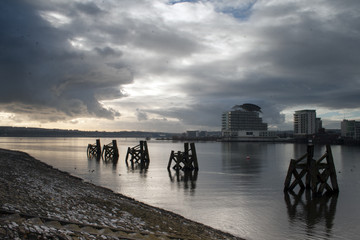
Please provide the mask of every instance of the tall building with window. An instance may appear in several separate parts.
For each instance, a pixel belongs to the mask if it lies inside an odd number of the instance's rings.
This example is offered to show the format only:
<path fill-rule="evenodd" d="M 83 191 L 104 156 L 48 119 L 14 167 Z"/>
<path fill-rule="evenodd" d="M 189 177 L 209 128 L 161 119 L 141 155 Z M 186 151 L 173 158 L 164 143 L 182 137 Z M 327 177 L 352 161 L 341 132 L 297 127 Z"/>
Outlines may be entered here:
<path fill-rule="evenodd" d="M 261 116 L 260 118 L 261 109 L 258 105 L 247 103 L 246 104 L 234 106 L 231 111 L 224 112 L 222 115 L 222 136 L 224 140 L 259 140 L 262 138 L 276 137 L 275 132 L 268 131 L 267 123 L 263 123 Z"/>
<path fill-rule="evenodd" d="M 343 137 L 350 138 L 356 140 L 360 140 L 360 121 L 350 120 L 348 120 L 344 119 L 341 123 L 341 136 Z"/>
<path fill-rule="evenodd" d="M 318 129 L 321 125 L 321 121 L 320 118 L 316 119 L 316 110 L 298 110 L 300 111 L 295 111 L 294 118 L 294 135 L 300 136 L 304 136 L 313 134 L 317 133 Z"/>

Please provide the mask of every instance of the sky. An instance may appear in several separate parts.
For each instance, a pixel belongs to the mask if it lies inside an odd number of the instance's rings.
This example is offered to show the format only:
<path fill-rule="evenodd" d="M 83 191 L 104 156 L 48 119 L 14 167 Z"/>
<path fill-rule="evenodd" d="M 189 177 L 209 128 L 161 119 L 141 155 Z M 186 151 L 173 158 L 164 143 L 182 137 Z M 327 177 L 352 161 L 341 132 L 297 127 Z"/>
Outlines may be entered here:
<path fill-rule="evenodd" d="M 144 131 L 183 132 L 187 130 L 219 131 L 221 127 L 221 114 L 236 105 L 251 103 L 261 106 L 263 122 L 268 123 L 269 130 L 293 130 L 293 115 L 296 110 L 315 109 L 325 128 L 340 128 L 340 123 L 344 118 L 360 121 L 360 0 L 212 0 L 77 0 L 73 1 L 53 0 L 0 1 L 0 126 L 9 126 L 111 131 Z"/>

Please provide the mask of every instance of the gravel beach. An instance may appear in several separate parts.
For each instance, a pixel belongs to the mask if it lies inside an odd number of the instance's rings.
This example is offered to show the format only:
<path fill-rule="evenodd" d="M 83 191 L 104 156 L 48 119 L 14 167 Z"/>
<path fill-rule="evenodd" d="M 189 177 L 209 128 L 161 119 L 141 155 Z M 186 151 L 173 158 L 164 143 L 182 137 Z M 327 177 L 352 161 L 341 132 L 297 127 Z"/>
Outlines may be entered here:
<path fill-rule="evenodd" d="M 67 173 L 56 169 L 22 152 L 0 149 L 0 239 L 241 239 L 239 238 L 185 218 L 181 216 L 159 208 L 153 207 L 109 190 L 84 181 Z"/>

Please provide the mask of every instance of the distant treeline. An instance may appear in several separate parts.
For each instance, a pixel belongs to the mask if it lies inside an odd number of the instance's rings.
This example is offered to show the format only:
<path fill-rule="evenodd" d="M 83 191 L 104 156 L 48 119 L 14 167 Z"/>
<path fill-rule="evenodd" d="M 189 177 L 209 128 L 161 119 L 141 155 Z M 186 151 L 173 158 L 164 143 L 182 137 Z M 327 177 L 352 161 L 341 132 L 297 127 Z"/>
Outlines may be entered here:
<path fill-rule="evenodd" d="M 131 131 L 108 132 L 104 131 L 87 131 L 73 130 L 51 129 L 37 128 L 15 127 L 0 127 L 0 137 L 97 137 L 122 138 L 127 137 L 132 138 L 155 138 L 166 137 L 168 138 L 178 134 L 171 133 L 153 132 Z"/>

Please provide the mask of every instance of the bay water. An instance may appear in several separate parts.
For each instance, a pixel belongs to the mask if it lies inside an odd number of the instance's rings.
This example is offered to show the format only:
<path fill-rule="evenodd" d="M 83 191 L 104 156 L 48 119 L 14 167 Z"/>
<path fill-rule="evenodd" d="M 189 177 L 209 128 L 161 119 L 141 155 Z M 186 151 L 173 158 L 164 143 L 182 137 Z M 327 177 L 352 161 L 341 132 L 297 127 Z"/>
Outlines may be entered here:
<path fill-rule="evenodd" d="M 298 158 L 306 152 L 307 144 L 278 143 L 214 142 L 195 142 L 200 171 L 185 175 L 181 170 L 178 176 L 174 170 L 167 171 L 167 166 L 171 151 L 184 151 L 184 143 L 180 142 L 151 140 L 147 141 L 150 155 L 150 164 L 147 170 L 128 167 L 125 163 L 127 148 L 138 145 L 140 139 L 129 138 L 125 139 L 117 139 L 120 155 L 117 164 L 108 163 L 87 158 L 86 150 L 89 143 L 94 144 L 96 139 L 90 138 L 18 138 L 2 137 L 0 141 L 0 148 L 25 151 L 34 157 L 54 167 L 97 185 L 105 187 L 145 203 L 177 213 L 185 217 L 247 239 L 360 239 L 360 147 L 333 145 L 332 149 L 340 192 L 337 196 L 318 198 L 311 198 L 305 193 L 288 194 L 283 192 L 284 183 L 290 160 Z M 324 145 L 315 145 L 314 159 L 320 158 L 326 150 Z M 113 139 L 101 138 L 101 145 L 110 143 Z"/>

